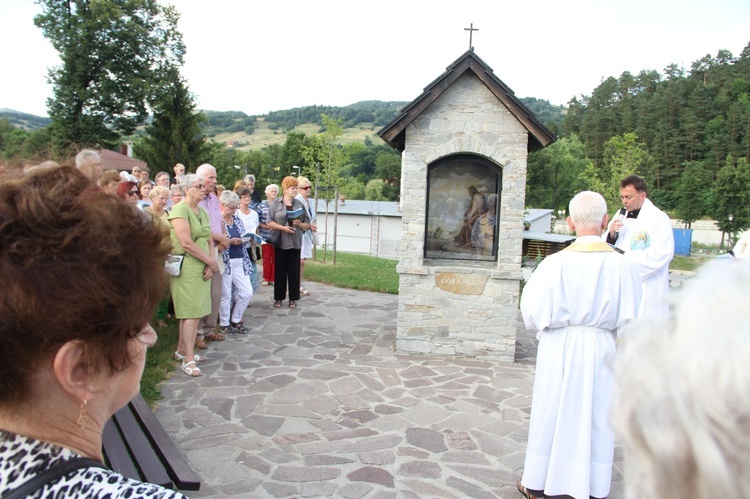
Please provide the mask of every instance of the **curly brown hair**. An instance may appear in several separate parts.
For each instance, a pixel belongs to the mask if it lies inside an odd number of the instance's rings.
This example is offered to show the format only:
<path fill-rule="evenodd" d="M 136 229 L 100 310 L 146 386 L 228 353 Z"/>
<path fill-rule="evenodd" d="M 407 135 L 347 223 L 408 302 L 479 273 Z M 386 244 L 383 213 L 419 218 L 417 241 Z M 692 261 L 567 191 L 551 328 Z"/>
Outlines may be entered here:
<path fill-rule="evenodd" d="M 134 214 L 132 207 L 119 198 L 106 194 L 73 166 L 36 170 L 25 175 L 0 175 L 0 286 L 0 339 L 3 345 L 3 360 L 0 364 L 0 404 L 23 402 L 29 396 L 36 371 L 56 353 L 63 344 L 72 340 L 79 340 L 85 343 L 86 359 L 93 372 L 114 373 L 131 366 L 129 343 L 150 320 L 166 286 L 164 263 L 170 248 L 161 228 L 146 217 Z M 139 255 L 137 262 L 131 260 L 134 254 Z"/>

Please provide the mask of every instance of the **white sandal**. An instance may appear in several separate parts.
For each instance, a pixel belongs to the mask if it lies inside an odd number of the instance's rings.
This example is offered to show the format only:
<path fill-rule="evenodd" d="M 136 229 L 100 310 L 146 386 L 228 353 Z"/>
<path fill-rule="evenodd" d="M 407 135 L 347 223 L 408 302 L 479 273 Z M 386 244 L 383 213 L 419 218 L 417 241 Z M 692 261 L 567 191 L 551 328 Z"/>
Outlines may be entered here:
<path fill-rule="evenodd" d="M 179 352 L 175 352 L 174 355 L 175 360 L 182 361 L 186 360 L 186 355 L 180 354 Z M 196 353 L 194 356 L 194 360 L 197 362 L 202 362 L 206 360 L 206 358 L 201 356 L 200 355 Z"/>
<path fill-rule="evenodd" d="M 181 368 L 188 376 L 193 377 L 199 377 L 203 375 L 200 369 L 197 365 L 195 361 L 191 361 L 186 363 L 183 361 Z M 194 367 L 189 367 L 191 364 L 196 366 Z"/>

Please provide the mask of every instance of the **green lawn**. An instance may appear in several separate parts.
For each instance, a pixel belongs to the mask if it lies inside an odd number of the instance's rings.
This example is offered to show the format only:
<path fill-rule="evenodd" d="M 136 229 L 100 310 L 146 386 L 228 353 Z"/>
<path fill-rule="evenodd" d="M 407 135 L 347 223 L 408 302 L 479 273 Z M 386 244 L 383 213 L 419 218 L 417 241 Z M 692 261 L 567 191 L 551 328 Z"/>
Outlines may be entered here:
<path fill-rule="evenodd" d="M 174 319 L 167 319 L 167 327 L 163 328 L 154 327 L 158 335 L 158 339 L 157 344 L 147 350 L 147 355 L 145 367 L 141 382 L 141 393 L 145 400 L 153 407 L 157 401 L 161 399 L 160 384 L 168 378 L 179 363 L 172 358 L 177 346 L 179 332 L 178 329 L 178 321 Z"/>
<path fill-rule="evenodd" d="M 350 253 L 337 252 L 335 266 L 333 262 L 333 256 L 331 250 L 327 254 L 325 263 L 323 262 L 324 252 L 318 249 L 316 259 L 307 261 L 305 265 L 304 278 L 311 281 L 333 285 L 337 287 L 394 294 L 398 293 L 399 280 L 396 271 L 397 261 Z"/>
<path fill-rule="evenodd" d="M 670 270 L 675 271 L 694 271 L 703 264 L 714 259 L 713 257 L 707 256 L 685 256 L 675 255 L 670 264 Z"/>

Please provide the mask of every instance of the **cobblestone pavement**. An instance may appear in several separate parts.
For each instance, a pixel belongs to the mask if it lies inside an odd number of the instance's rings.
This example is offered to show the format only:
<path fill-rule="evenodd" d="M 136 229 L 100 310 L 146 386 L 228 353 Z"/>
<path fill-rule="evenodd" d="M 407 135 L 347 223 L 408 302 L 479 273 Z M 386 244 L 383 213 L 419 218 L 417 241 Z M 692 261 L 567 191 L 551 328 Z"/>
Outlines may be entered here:
<path fill-rule="evenodd" d="M 535 338 L 520 327 L 515 364 L 460 358 L 406 355 L 393 352 L 398 296 L 340 289 L 316 283 L 304 283 L 311 294 L 302 298 L 297 309 L 272 308 L 272 287 L 261 287 L 244 319 L 251 332 L 210 344 L 202 378 L 190 379 L 179 370 L 163 387 L 164 398 L 157 409 L 157 416 L 203 480 L 201 491 L 188 493 L 192 497 L 245 497 L 442 498 L 522 498 L 515 488 L 523 466 L 534 372 Z M 622 498 L 621 452 L 617 449 L 611 499 Z"/>

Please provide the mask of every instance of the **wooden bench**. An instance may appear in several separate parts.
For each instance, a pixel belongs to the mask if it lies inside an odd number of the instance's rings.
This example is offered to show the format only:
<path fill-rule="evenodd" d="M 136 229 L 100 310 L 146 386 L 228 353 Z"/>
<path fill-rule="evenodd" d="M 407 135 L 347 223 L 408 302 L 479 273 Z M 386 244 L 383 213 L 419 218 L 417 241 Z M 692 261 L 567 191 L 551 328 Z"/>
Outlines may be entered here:
<path fill-rule="evenodd" d="M 104 427 L 103 436 L 103 448 L 106 461 L 110 468 L 128 478 L 159 485 L 168 488 L 176 488 L 182 490 L 200 490 L 200 480 L 194 472 L 185 458 L 166 432 L 147 403 L 139 394 L 113 416 Z"/>

